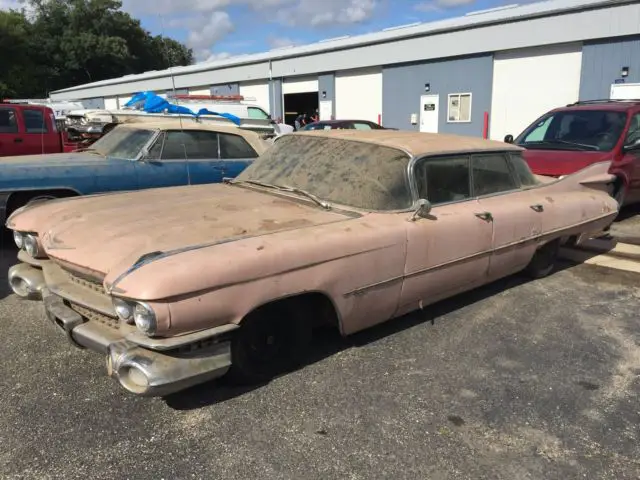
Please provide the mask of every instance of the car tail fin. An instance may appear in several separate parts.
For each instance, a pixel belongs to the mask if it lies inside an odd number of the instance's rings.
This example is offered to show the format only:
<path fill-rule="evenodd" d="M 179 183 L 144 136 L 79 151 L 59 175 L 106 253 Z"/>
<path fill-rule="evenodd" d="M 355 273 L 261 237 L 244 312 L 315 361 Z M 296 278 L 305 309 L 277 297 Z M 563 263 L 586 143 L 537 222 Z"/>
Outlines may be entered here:
<path fill-rule="evenodd" d="M 609 173 L 609 171 L 612 161 L 606 161 L 593 164 L 563 178 L 559 181 L 565 181 L 574 182 L 582 185 L 600 190 L 607 190 L 612 183 L 616 181 L 616 176 Z"/>

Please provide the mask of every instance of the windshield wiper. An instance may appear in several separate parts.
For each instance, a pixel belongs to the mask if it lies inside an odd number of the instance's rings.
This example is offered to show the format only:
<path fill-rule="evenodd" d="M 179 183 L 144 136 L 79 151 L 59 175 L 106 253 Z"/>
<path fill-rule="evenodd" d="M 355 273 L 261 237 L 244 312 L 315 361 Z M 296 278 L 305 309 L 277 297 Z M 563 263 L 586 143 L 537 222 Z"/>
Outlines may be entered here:
<path fill-rule="evenodd" d="M 331 205 L 327 202 L 324 201 L 313 194 L 307 191 L 294 187 L 285 185 L 283 186 L 276 186 L 280 189 L 286 191 L 299 194 L 308 198 L 315 202 L 318 205 L 323 208 L 328 210 L 331 209 Z"/>
<path fill-rule="evenodd" d="M 304 190 L 294 187 L 286 185 L 279 185 L 263 182 L 252 180 L 244 180 L 226 179 L 229 181 L 226 183 L 236 184 L 240 184 L 244 183 L 263 187 L 272 189 L 294 193 L 298 194 L 310 199 L 315 203 L 324 209 L 331 210 L 331 205 L 319 198 L 313 194 Z"/>
<path fill-rule="evenodd" d="M 555 144 L 571 146 L 580 148 L 583 150 L 589 150 L 598 151 L 599 149 L 597 146 L 579 143 L 572 142 L 563 140 L 548 140 L 544 141 L 524 142 L 523 144 L 524 146 L 531 145 L 541 145 L 548 144 L 552 145 Z"/>

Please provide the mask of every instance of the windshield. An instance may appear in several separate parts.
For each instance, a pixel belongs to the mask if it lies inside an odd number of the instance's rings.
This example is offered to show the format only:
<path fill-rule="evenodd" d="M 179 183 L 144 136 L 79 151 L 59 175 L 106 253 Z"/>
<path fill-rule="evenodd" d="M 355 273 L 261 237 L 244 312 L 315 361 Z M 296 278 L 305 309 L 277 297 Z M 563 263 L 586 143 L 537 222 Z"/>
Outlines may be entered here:
<path fill-rule="evenodd" d="M 409 208 L 412 203 L 407 177 L 408 155 L 400 150 L 378 145 L 350 140 L 302 135 L 289 135 L 280 138 L 264 154 L 237 177 L 237 181 L 250 181 L 302 189 L 324 201 L 369 210 L 395 210 Z"/>
<path fill-rule="evenodd" d="M 141 150 L 149 141 L 156 132 L 153 130 L 133 128 L 126 128 L 120 127 L 114 129 L 95 142 L 88 150 L 93 151 L 103 156 L 112 157 L 131 160 L 136 159 Z"/>
<path fill-rule="evenodd" d="M 622 112 L 606 110 L 568 110 L 550 113 L 544 116 L 526 130 L 516 139 L 515 143 L 529 149 L 562 150 L 607 151 L 611 151 L 617 143 L 624 129 L 626 121 L 626 113 Z"/>

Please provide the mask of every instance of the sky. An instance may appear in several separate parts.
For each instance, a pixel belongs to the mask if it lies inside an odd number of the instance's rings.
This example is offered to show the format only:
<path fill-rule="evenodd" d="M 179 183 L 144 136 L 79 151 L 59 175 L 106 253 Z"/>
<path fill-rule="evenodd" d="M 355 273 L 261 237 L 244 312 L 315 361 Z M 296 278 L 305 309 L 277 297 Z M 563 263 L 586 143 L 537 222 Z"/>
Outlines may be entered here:
<path fill-rule="evenodd" d="M 313 43 L 323 39 L 347 35 L 354 35 L 379 31 L 385 28 L 417 22 L 426 22 L 463 15 L 467 12 L 517 3 L 530 3 L 530 0 L 297 0 L 154 0 L 123 0 L 123 10 L 140 19 L 144 28 L 154 33 L 174 38 L 192 47 L 197 62 L 227 58 L 238 54 L 263 52 L 275 48 Z M 0 0 L 0 9 L 17 6 L 20 0 Z"/>

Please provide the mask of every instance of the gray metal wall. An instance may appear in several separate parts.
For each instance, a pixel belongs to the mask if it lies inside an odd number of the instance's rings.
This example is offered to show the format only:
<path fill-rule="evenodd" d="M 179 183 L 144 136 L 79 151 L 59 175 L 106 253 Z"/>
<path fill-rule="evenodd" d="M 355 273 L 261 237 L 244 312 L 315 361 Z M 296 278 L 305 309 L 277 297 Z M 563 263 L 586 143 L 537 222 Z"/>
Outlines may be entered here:
<path fill-rule="evenodd" d="M 611 84 L 619 78 L 622 67 L 629 67 L 629 74 L 625 81 L 627 83 L 635 83 L 640 82 L 640 36 L 628 37 L 621 39 L 611 39 L 595 42 L 585 42 L 583 46 L 580 92 L 580 100 L 609 98 Z"/>
<path fill-rule="evenodd" d="M 82 100 L 83 107 L 87 109 L 104 109 L 105 105 L 104 98 L 93 98 L 89 99 L 86 99 Z"/>
<path fill-rule="evenodd" d="M 239 83 L 227 83 L 229 84 L 213 85 L 210 88 L 211 95 L 239 95 Z"/>
<path fill-rule="evenodd" d="M 270 114 L 272 119 L 276 120 L 280 119 L 284 119 L 283 106 L 282 79 L 278 78 L 279 79 L 272 79 L 269 84 L 269 88 Z"/>
<path fill-rule="evenodd" d="M 475 136 L 482 136 L 485 111 L 490 112 L 493 72 L 493 55 L 481 56 L 387 67 L 383 68 L 383 103 L 382 122 L 383 126 L 409 130 L 419 130 L 419 124 L 412 125 L 410 119 L 412 113 L 417 114 L 419 123 L 420 96 L 427 94 L 439 94 L 439 133 L 448 133 Z M 471 123 L 447 123 L 447 95 L 453 93 L 472 93 Z M 430 92 L 425 92 L 425 83 L 430 83 Z"/>
<path fill-rule="evenodd" d="M 324 100 L 325 101 L 332 100 L 332 117 L 336 118 L 335 117 L 336 108 L 335 95 L 335 73 L 323 73 L 318 75 L 318 84 L 319 90 L 318 94 L 319 98 L 319 102 Z M 327 95 L 323 97 L 323 92 Z"/>

